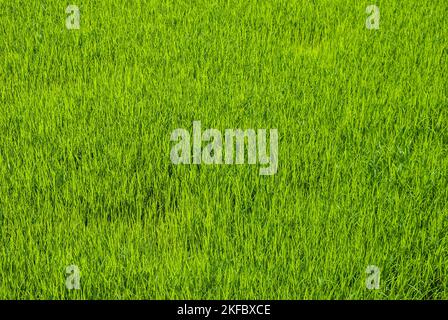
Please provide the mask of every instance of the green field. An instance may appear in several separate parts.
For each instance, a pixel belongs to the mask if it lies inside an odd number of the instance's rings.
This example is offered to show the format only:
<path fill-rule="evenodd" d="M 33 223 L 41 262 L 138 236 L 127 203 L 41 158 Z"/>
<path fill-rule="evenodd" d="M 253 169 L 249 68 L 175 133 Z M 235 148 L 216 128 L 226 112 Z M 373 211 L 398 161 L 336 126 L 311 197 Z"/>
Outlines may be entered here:
<path fill-rule="evenodd" d="M 382 1 L 323 0 L 319 1 L 273 0 L 149 0 L 113 1 L 0 0 L 0 299 L 448 299 L 448 1 L 436 0 Z M 278 168 L 276 175 L 259 175 L 259 165 L 174 165 L 170 159 L 170 133 L 178 127 L 191 131 L 194 120 L 201 121 L 203 128 L 279 129 Z M 80 7 L 80 30 L 67 30 L 65 9 L 70 3 Z M 80 290 L 66 289 L 66 266 L 77 265 L 81 271 Z M 380 10 L 380 29 L 366 29 L 366 6 L 376 4 Z M 381 272 L 379 289 L 366 289 L 367 265 L 377 265 Z"/>

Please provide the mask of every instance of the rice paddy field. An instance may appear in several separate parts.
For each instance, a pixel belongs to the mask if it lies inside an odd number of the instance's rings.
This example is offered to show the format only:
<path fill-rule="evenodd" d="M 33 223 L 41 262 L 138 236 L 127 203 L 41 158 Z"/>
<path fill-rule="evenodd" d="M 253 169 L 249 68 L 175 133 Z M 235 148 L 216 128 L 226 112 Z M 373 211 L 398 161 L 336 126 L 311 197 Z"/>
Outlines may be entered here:
<path fill-rule="evenodd" d="M 442 0 L 374 1 L 330 0 L 148 0 L 112 1 L 0 0 L 0 299 L 426 299 L 448 299 L 448 2 Z M 194 121 L 200 121 L 203 129 L 214 128 L 224 133 L 226 129 L 278 129 L 278 168 L 275 174 L 259 175 L 260 164 L 174 164 L 169 155 L 175 143 L 169 138 L 175 129 L 183 128 L 192 134 Z M 68 28 L 72 13 L 65 10 L 70 4 L 79 7 L 79 28 Z M 378 26 L 369 29 L 369 5 L 379 7 Z M 68 266 L 77 266 L 78 286 L 68 285 L 74 275 L 66 272 Z M 375 275 L 365 272 L 369 265 L 378 267 Z M 375 286 L 367 285 L 373 275 Z"/>

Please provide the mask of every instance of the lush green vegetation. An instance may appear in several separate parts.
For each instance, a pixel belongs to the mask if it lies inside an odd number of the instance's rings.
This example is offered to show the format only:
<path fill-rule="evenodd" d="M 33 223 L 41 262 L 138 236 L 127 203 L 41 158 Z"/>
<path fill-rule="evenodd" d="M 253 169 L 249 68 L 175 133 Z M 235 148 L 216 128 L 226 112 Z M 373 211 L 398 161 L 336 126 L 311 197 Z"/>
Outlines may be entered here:
<path fill-rule="evenodd" d="M 67 3 L 59 1 L 0 0 L 0 297 L 4 299 L 161 299 L 165 298 L 266 299 L 433 299 L 448 298 L 448 25 L 446 1 L 356 1 L 334 0 L 310 1 L 205 0 L 197 1 L 73 1 L 81 10 L 81 29 L 69 31 L 65 25 Z M 277 128 L 279 133 L 279 165 L 277 175 L 260 176 L 256 165 L 172 165 L 170 133 L 177 128 L 191 129 L 195 119 L 208 128 Z M 81 269 L 81 290 L 67 291 L 65 267 L 74 264 Z M 376 3 L 381 11 L 379 31 L 366 29 L 366 6 Z M 381 269 L 380 290 L 366 290 L 366 266 L 375 265 Z"/>

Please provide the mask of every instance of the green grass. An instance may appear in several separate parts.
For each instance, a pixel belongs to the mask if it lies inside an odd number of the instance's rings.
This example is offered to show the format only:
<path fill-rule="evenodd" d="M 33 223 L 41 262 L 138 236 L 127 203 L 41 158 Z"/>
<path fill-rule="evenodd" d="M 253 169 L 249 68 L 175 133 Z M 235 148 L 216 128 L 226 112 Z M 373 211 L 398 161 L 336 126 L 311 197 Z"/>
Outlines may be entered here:
<path fill-rule="evenodd" d="M 350 1 L 342 0 L 300 1 L 213 0 L 187 1 L 56 1 L 0 0 L 0 298 L 5 299 L 414 299 L 448 299 L 448 1 Z M 274 176 L 260 176 L 254 165 L 172 165 L 170 134 L 176 127 L 191 130 L 193 120 L 201 120 L 203 128 L 277 128 L 279 132 L 279 172 Z M 65 286 L 65 267 L 74 264 L 81 269 L 81 290 L 68 291 Z M 77 4 L 81 11 L 81 30 L 66 30 L 66 5 Z M 381 11 L 380 30 L 366 30 L 366 6 L 377 3 Z M 375 265 L 381 269 L 380 290 L 366 290 L 366 266 Z"/>

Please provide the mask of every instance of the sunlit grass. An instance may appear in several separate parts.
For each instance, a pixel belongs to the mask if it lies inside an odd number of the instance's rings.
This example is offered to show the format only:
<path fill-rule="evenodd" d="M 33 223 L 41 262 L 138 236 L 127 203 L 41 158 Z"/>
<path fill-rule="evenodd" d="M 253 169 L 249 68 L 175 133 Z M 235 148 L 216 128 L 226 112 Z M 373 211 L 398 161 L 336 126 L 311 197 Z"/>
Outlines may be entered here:
<path fill-rule="evenodd" d="M 229 299 L 433 299 L 448 298 L 448 97 L 448 35 L 447 4 L 443 1 L 377 1 L 381 14 L 380 30 L 365 29 L 367 1 L 220 1 L 216 0 L 198 1 L 73 1 L 81 10 L 81 30 L 66 30 L 64 1 L 0 1 L 0 297 L 4 299 L 176 299 L 180 298 Z M 257 165 L 175 166 L 170 162 L 170 133 L 177 128 L 191 129 L 193 120 L 200 120 L 205 128 L 277 128 L 279 132 L 279 170 L 275 176 L 259 176 Z M 74 264 L 81 269 L 81 291 L 68 291 L 65 286 L 65 267 Z M 366 290 L 366 266 L 375 265 L 381 269 L 380 290 Z"/>

